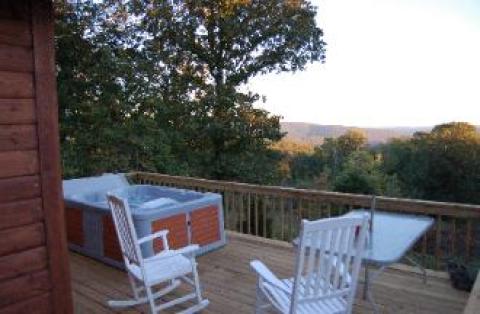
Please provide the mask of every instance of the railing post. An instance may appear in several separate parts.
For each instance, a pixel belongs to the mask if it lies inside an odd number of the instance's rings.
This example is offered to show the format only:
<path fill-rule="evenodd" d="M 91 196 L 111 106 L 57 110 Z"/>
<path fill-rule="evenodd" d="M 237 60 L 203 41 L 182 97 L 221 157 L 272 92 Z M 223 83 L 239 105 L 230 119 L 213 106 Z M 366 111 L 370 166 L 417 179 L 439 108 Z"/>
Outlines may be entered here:
<path fill-rule="evenodd" d="M 376 207 L 376 197 L 374 194 L 372 197 L 370 209 L 370 215 L 369 234 L 370 238 L 369 239 L 369 247 L 372 248 L 373 246 L 373 236 L 374 222 L 374 218 Z"/>

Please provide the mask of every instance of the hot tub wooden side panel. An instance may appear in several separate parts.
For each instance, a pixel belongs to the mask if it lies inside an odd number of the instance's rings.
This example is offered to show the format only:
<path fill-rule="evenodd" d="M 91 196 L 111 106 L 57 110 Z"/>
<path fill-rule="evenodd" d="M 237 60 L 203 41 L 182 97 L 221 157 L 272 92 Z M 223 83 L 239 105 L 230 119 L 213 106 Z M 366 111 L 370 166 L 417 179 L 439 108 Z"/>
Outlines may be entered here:
<path fill-rule="evenodd" d="M 180 214 L 164 218 L 153 221 L 151 226 L 152 232 L 156 232 L 162 230 L 169 230 L 168 238 L 168 242 L 171 249 L 177 249 L 188 245 L 188 237 L 187 218 L 187 214 Z M 162 250 L 163 246 L 161 240 L 154 240 L 154 252 L 158 252 Z"/>
<path fill-rule="evenodd" d="M 65 216 L 67 232 L 67 238 L 68 242 L 83 247 L 85 243 L 84 237 L 83 222 L 83 210 L 77 208 L 65 207 Z"/>
<path fill-rule="evenodd" d="M 203 246 L 214 243 L 221 240 L 220 234 L 219 217 L 219 210 L 218 206 L 211 205 L 206 207 L 195 210 L 191 213 L 191 228 L 192 238 L 191 243 L 197 244 Z"/>
<path fill-rule="evenodd" d="M 102 217 L 103 233 L 102 231 L 103 245 L 103 255 L 108 258 L 121 262 L 123 261 L 123 258 L 120 246 L 116 232 L 114 223 L 111 215 L 105 215 Z"/>

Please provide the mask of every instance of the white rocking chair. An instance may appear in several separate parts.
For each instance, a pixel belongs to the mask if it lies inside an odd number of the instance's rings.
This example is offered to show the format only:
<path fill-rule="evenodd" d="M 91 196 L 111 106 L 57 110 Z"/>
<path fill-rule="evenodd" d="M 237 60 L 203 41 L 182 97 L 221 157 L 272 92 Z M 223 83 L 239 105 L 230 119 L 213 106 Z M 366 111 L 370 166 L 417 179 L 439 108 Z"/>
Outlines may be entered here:
<path fill-rule="evenodd" d="M 187 301 L 196 299 L 196 304 L 179 313 L 194 313 L 203 309 L 210 303 L 207 299 L 202 299 L 196 261 L 193 253 L 198 249 L 198 245 L 192 245 L 176 250 L 169 249 L 167 237 L 168 230 L 163 230 L 142 238 L 138 239 L 133 223 L 131 212 L 127 201 L 109 194 L 107 195 L 121 249 L 129 279 L 135 299 L 120 301 L 108 301 L 109 306 L 116 308 L 133 306 L 149 302 L 151 313 L 155 314 L 163 310 Z M 194 287 L 194 292 L 173 300 L 158 305 L 154 301 L 172 291 L 180 285 L 180 279 Z M 152 257 L 144 258 L 141 252 L 140 245 L 158 238 L 162 239 L 163 250 Z M 164 283 L 164 288 L 154 291 L 153 287 Z M 187 277 L 190 273 L 192 278 Z"/>
<path fill-rule="evenodd" d="M 349 218 L 345 217 L 324 219 L 316 221 L 302 220 L 300 240 L 296 261 L 295 274 L 293 278 L 280 280 L 261 262 L 257 260 L 250 262 L 251 266 L 258 274 L 256 313 L 260 313 L 271 307 L 282 313 L 316 313 L 351 313 L 355 294 L 362 256 L 365 250 L 368 221 L 368 216 Z"/>

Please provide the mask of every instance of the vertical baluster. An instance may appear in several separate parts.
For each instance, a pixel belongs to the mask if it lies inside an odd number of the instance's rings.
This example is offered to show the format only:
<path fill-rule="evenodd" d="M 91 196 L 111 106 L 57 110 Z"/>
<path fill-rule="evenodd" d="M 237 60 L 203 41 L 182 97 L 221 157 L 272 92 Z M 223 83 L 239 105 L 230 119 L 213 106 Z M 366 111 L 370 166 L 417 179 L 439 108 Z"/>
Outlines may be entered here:
<path fill-rule="evenodd" d="M 471 252 L 471 243 L 472 225 L 472 220 L 471 218 L 467 220 L 466 225 L 466 245 L 465 249 L 466 255 L 466 260 L 470 260 Z"/>
<path fill-rule="evenodd" d="M 263 231 L 263 237 L 267 238 L 267 197 L 266 195 L 262 195 L 262 209 L 263 215 L 262 213 Z"/>
<path fill-rule="evenodd" d="M 311 219 L 314 220 L 318 220 L 321 215 L 321 211 L 317 200 L 312 199 L 310 202 L 311 204 L 310 203 L 312 214 Z"/>
<path fill-rule="evenodd" d="M 259 199 L 258 194 L 255 194 L 254 206 L 255 216 L 255 235 L 258 236 L 259 236 Z"/>
<path fill-rule="evenodd" d="M 251 234 L 251 193 L 248 193 L 247 196 L 247 233 L 250 234 Z"/>
<path fill-rule="evenodd" d="M 438 214 L 436 221 L 436 227 L 435 246 L 435 264 L 437 269 L 439 268 L 441 255 L 441 233 L 442 217 L 439 215 Z"/>
<path fill-rule="evenodd" d="M 450 244 L 450 256 L 455 256 L 456 232 L 456 219 L 454 218 L 452 218 L 451 225 L 451 230 L 450 235 L 451 239 Z"/>
<path fill-rule="evenodd" d="M 299 232 L 299 227 L 304 215 L 303 200 L 304 199 L 298 198 L 297 199 L 297 214 L 295 217 L 294 226 L 293 224 L 295 236 L 297 236 Z"/>
<path fill-rule="evenodd" d="M 238 206 L 239 216 L 239 229 L 240 233 L 243 233 L 244 228 L 243 227 L 243 220 L 244 202 L 243 193 L 239 193 L 237 202 Z"/>
<path fill-rule="evenodd" d="M 328 216 L 327 209 L 327 205 L 322 202 L 323 201 L 318 200 L 318 207 L 319 205 L 320 214 L 319 218 L 326 218 Z"/>
<path fill-rule="evenodd" d="M 231 195 L 230 200 L 231 201 L 230 214 L 231 221 L 230 222 L 229 221 L 231 230 L 237 231 L 236 221 L 237 219 L 237 210 L 235 198 L 236 198 L 236 193 L 235 191 L 231 191 Z"/>
<path fill-rule="evenodd" d="M 315 207 L 311 205 L 313 205 L 313 201 L 312 200 L 308 200 L 308 220 L 314 220 L 313 213 L 313 207 Z"/>
<path fill-rule="evenodd" d="M 289 233 L 290 239 L 294 237 L 296 237 L 294 226 L 295 222 L 295 214 L 294 212 L 295 200 L 294 198 L 290 198 L 289 203 L 289 224 L 288 222 L 289 228 Z"/>
<path fill-rule="evenodd" d="M 225 191 L 224 195 L 225 201 L 224 199 L 225 211 L 225 225 L 227 229 L 230 229 L 230 214 L 231 210 L 230 197 L 230 193 L 229 191 Z"/>
<path fill-rule="evenodd" d="M 310 220 L 315 220 L 319 219 L 320 215 L 320 210 L 318 205 L 318 201 L 314 199 L 311 199 L 310 202 L 310 209 L 311 213 Z"/>
<path fill-rule="evenodd" d="M 297 201 L 298 207 L 297 211 L 298 211 L 297 219 L 297 223 L 299 223 L 303 218 L 304 214 L 304 210 L 303 206 L 304 200 L 300 198 L 298 198 Z"/>
<path fill-rule="evenodd" d="M 427 237 L 428 233 L 425 233 L 422 238 L 422 250 L 421 248 L 422 254 L 422 261 L 423 265 L 426 265 L 427 251 L 427 246 L 428 242 L 427 241 Z"/>
<path fill-rule="evenodd" d="M 276 238 L 279 232 L 278 231 L 278 227 L 277 214 L 278 216 L 276 205 L 278 200 L 274 195 L 270 195 L 269 198 L 269 204 L 268 202 L 269 207 L 267 210 L 267 214 L 270 219 L 270 221 L 268 225 L 270 226 L 270 233 L 268 237 L 271 238 Z"/>
<path fill-rule="evenodd" d="M 280 199 L 280 206 L 281 224 L 281 240 L 286 240 L 285 237 L 285 210 L 284 205 L 285 207 L 284 199 L 282 196 Z"/>

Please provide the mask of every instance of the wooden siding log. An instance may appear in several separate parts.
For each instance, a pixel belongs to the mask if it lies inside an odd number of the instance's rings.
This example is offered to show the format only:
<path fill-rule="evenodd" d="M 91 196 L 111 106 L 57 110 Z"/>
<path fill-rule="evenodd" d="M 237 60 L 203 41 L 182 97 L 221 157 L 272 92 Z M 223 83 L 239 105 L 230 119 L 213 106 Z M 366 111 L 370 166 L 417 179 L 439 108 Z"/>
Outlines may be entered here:
<path fill-rule="evenodd" d="M 10 45 L 30 47 L 32 44 L 32 38 L 30 26 L 28 21 L 17 20 L 0 18 L 0 44 L 6 44 Z"/>
<path fill-rule="evenodd" d="M 37 129 L 39 144 L 39 153 L 43 207 L 45 219 L 46 238 L 48 249 L 50 273 L 52 286 L 53 313 L 73 313 L 73 307 L 65 223 L 63 196 L 61 184 L 62 180 L 61 176 L 57 94 L 54 37 L 54 26 L 53 5 L 52 1 L 40 1 L 30 0 L 32 12 L 32 31 L 34 56 L 35 98 L 37 114 Z"/>
<path fill-rule="evenodd" d="M 34 96 L 33 77 L 31 73 L 27 73 L 4 71 L 0 71 L 0 98 L 31 98 Z"/>
<path fill-rule="evenodd" d="M 36 122 L 35 111 L 35 105 L 33 99 L 0 99 L 0 125 L 21 124 L 32 124 Z"/>
<path fill-rule="evenodd" d="M 24 1 L 12 0 L 4 0 L 0 2 L 0 19 L 22 20 L 27 23 L 29 16 L 29 9 L 28 2 Z"/>
<path fill-rule="evenodd" d="M 6 281 L 0 283 L 0 312 L 2 312 L 2 307 L 22 301 L 22 300 L 49 292 L 51 288 L 51 284 L 48 271 L 41 271 L 14 278 L 14 279 Z"/>
<path fill-rule="evenodd" d="M 36 125 L 0 125 L 0 151 L 25 150 L 29 150 L 37 148 L 37 140 Z"/>
<path fill-rule="evenodd" d="M 39 314 L 46 314 L 52 312 L 51 303 L 51 293 L 46 293 L 39 295 L 32 298 L 22 300 L 14 305 L 11 305 L 1 309 L 1 314 L 16 314 L 20 313 Z"/>
<path fill-rule="evenodd" d="M 12 202 L 18 200 L 35 198 L 40 196 L 41 192 L 39 178 L 38 176 L 27 176 L 23 177 L 11 178 L 4 179 L 0 179 L 0 203 Z"/>
<path fill-rule="evenodd" d="M 0 178 L 14 177 L 25 176 L 37 174 L 39 171 L 38 155 L 36 149 L 35 151 L 18 151 L 0 152 L 0 165 L 2 165 L 0 168 Z"/>
<path fill-rule="evenodd" d="M 45 231 L 44 227 L 42 223 L 36 223 L 31 225 L 14 228 L 7 229 L 0 231 L 0 256 L 11 254 L 25 250 L 41 246 L 45 244 Z"/>
<path fill-rule="evenodd" d="M 41 221 L 43 218 L 41 199 L 35 197 L 35 199 L 19 201 L 8 203 L 0 203 L 0 230 L 8 228 L 16 227 L 30 224 Z"/>
<path fill-rule="evenodd" d="M 26 72 L 33 72 L 33 57 L 31 48 L 27 47 L 14 46 L 10 45 L 4 45 L 0 44 L 0 71 Z"/>
<path fill-rule="evenodd" d="M 45 247 L 39 247 L 33 249 L 5 256 L 0 257 L 0 281 L 12 278 L 29 273 L 45 269 L 47 266 L 47 252 Z"/>

